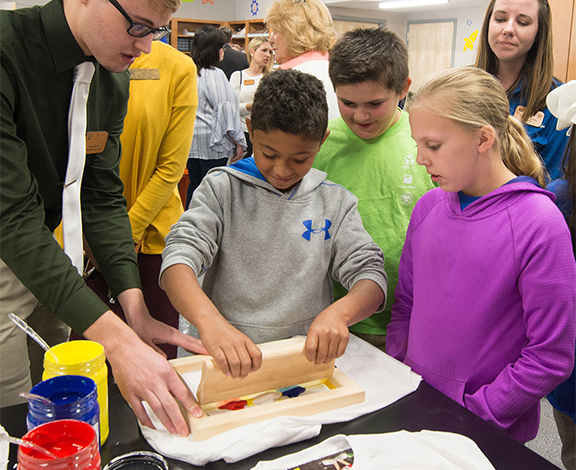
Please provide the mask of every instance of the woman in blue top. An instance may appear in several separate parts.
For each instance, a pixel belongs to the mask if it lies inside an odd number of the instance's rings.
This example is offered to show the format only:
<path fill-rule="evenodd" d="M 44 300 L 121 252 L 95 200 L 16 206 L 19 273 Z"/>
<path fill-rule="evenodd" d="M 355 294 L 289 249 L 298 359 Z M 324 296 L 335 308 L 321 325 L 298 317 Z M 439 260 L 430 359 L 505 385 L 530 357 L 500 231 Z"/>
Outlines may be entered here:
<path fill-rule="evenodd" d="M 485 14 L 475 66 L 487 71 L 497 77 L 507 92 L 510 104 L 510 113 L 522 121 L 537 151 L 541 155 L 552 180 L 562 177 L 561 160 L 567 146 L 568 138 L 565 130 L 559 132 L 556 128 L 556 119 L 546 107 L 546 95 L 561 82 L 553 77 L 553 63 L 551 15 L 548 0 L 491 0 Z"/>
<path fill-rule="evenodd" d="M 564 178 L 552 181 L 547 189 L 557 194 L 556 204 L 565 216 L 571 232 L 573 244 L 576 250 L 576 202 L 576 89 L 576 80 L 573 80 L 550 93 L 547 103 L 551 111 L 558 119 L 558 129 L 571 129 L 571 133 L 568 150 L 564 159 Z M 554 416 L 562 442 L 562 461 L 568 470 L 576 470 L 576 371 L 573 370 L 571 376 L 547 396 L 554 409 Z"/>

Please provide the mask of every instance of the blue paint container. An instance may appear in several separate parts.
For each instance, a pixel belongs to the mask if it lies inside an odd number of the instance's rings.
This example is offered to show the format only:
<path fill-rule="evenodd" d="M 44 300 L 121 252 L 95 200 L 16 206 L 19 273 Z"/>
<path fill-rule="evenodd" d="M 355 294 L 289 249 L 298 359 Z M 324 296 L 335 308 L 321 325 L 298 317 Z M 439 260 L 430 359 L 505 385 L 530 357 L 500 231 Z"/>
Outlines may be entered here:
<path fill-rule="evenodd" d="M 52 403 L 45 403 L 38 400 L 28 399 L 27 429 L 29 431 L 42 424 L 57 420 L 72 419 L 86 422 L 93 427 L 100 443 L 99 420 L 100 416 L 96 383 L 91 378 L 77 375 L 61 375 L 42 381 L 33 387 L 29 392 L 49 399 Z"/>

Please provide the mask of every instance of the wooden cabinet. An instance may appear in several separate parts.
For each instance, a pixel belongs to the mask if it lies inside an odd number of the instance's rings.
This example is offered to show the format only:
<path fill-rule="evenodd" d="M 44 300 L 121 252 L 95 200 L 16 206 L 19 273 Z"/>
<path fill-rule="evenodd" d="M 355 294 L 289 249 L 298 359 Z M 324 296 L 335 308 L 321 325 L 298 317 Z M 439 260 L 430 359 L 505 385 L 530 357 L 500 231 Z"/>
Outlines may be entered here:
<path fill-rule="evenodd" d="M 554 75 L 558 78 L 565 82 L 576 79 L 576 0 L 549 0 L 552 14 L 553 37 L 554 41 Z"/>
<path fill-rule="evenodd" d="M 260 20 L 247 20 L 243 21 L 232 21 L 227 24 L 233 31 L 232 43 L 239 45 L 248 55 L 248 43 L 255 37 L 268 37 L 269 33 L 265 23 Z"/>
<path fill-rule="evenodd" d="M 228 24 L 224 22 L 201 20 L 172 18 L 170 25 L 172 32 L 170 38 L 170 45 L 182 52 L 190 55 L 190 47 L 192 39 L 194 35 L 194 31 L 203 25 L 212 25 L 216 27 L 220 27 Z"/>
<path fill-rule="evenodd" d="M 170 39 L 170 45 L 177 49 L 190 55 L 190 45 L 196 29 L 203 25 L 209 24 L 217 27 L 226 26 L 230 27 L 233 32 L 232 42 L 239 45 L 248 55 L 248 45 L 252 38 L 259 36 L 269 37 L 268 31 L 264 22 L 260 20 L 252 20 L 225 22 L 176 18 L 172 18 L 170 25 L 172 31 Z"/>

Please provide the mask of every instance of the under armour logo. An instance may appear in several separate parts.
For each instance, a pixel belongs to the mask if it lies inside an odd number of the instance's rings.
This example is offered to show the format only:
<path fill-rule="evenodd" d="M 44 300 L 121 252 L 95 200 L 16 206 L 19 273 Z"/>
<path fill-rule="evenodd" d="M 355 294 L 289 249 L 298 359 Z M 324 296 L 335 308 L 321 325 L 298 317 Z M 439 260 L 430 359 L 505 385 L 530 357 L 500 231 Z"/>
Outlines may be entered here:
<path fill-rule="evenodd" d="M 307 220 L 303 221 L 303 225 L 308 229 L 302 234 L 302 237 L 309 241 L 312 233 L 318 234 L 325 231 L 325 236 L 324 240 L 327 240 L 331 238 L 330 233 L 329 235 L 329 230 L 332 224 L 332 222 L 325 218 L 325 224 L 323 228 L 319 229 L 312 229 L 312 220 Z"/>

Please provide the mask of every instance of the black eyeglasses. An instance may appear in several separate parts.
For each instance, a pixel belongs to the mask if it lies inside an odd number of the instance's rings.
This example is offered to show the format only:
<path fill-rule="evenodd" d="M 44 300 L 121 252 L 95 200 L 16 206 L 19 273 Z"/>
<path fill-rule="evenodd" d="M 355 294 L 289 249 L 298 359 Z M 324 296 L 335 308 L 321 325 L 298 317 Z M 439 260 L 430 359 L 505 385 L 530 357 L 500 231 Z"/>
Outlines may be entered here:
<path fill-rule="evenodd" d="M 150 27 L 144 24 L 133 21 L 132 19 L 119 3 L 115 0 L 109 0 L 112 5 L 119 11 L 130 24 L 130 26 L 127 30 L 128 34 L 134 37 L 141 38 L 153 33 L 153 39 L 156 40 L 160 39 L 171 33 L 170 27 L 166 25 L 156 29 Z"/>

